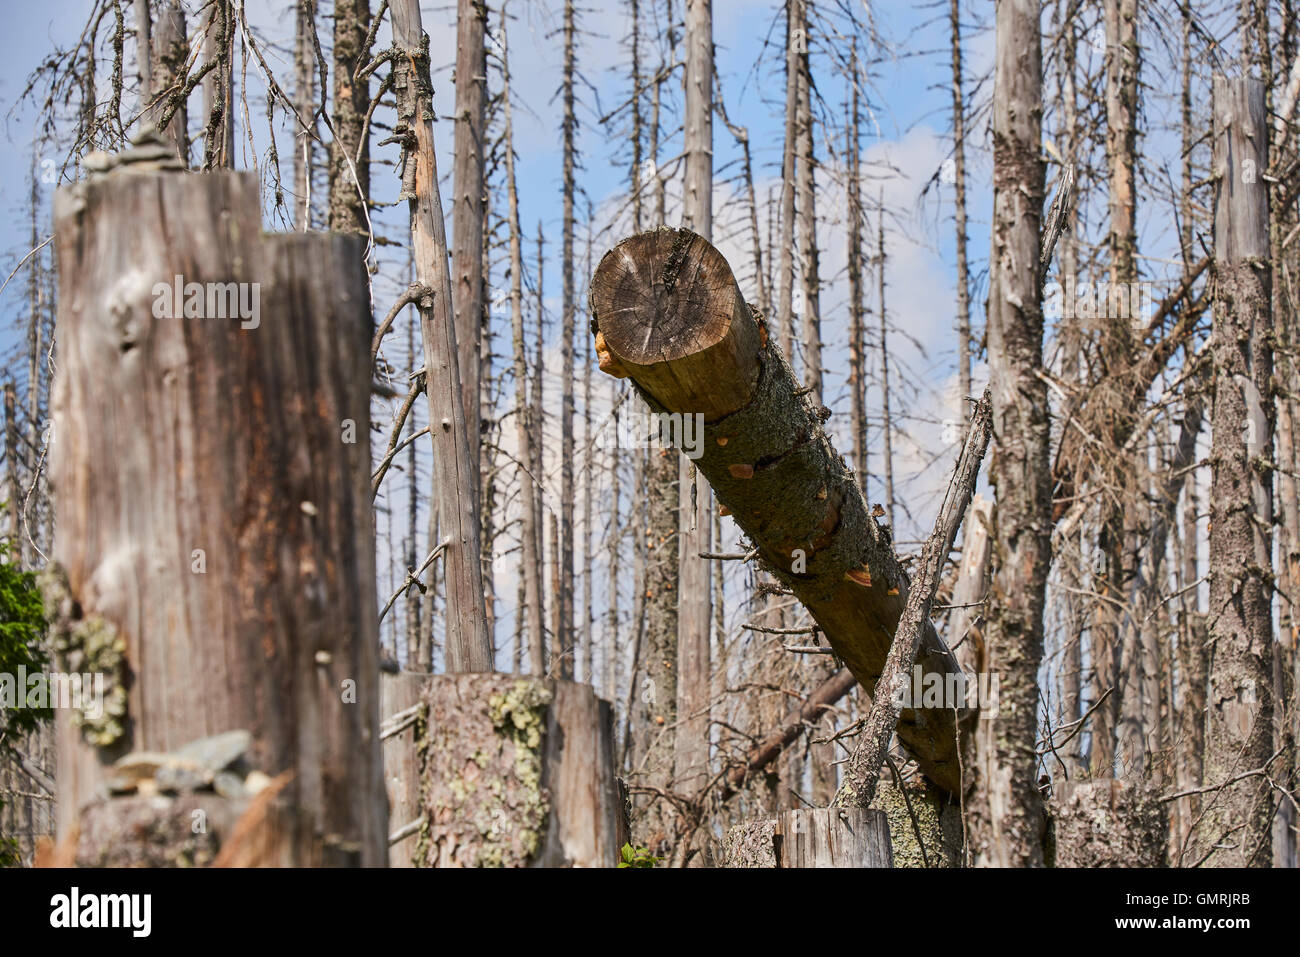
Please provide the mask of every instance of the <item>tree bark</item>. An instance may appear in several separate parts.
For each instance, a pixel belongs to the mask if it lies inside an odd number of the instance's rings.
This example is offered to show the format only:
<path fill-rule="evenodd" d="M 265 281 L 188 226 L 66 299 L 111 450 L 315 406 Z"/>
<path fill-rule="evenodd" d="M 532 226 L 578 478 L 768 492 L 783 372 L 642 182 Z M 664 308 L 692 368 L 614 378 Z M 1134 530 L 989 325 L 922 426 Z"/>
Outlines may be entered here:
<path fill-rule="evenodd" d="M 1028 0 L 997 0 L 993 107 L 994 191 L 988 315 L 988 352 L 996 446 L 989 473 L 996 493 L 992 585 L 985 632 L 989 671 L 999 676 L 999 709 L 981 714 L 976 729 L 973 791 L 965 805 L 971 812 L 971 843 L 976 863 L 1004 866 L 1035 866 L 1043 863 L 1040 833 L 1042 819 L 1036 772 L 1038 693 L 1037 674 L 1042 655 L 1044 594 L 1050 559 L 1051 487 L 1048 460 L 1049 427 L 1047 386 L 1041 377 L 1043 324 L 1039 267 L 1044 178 L 1041 149 L 1042 77 L 1039 5 Z"/>
<path fill-rule="evenodd" d="M 728 834 L 726 845 L 728 867 L 792 868 L 893 868 L 893 859 L 888 824 L 884 811 L 859 809 L 826 808 L 786 811 L 774 821 L 755 821 L 733 827 Z"/>
<path fill-rule="evenodd" d="M 336 0 L 334 10 L 333 49 L 333 139 L 330 145 L 329 192 L 329 228 L 333 231 L 369 233 L 367 205 L 370 192 L 369 173 L 369 136 L 363 137 L 364 121 L 370 102 L 369 77 L 353 79 L 369 58 L 366 40 L 371 23 L 370 0 Z M 418 35 L 413 49 L 419 49 Z M 401 4 L 393 4 L 394 10 Z"/>
<path fill-rule="evenodd" d="M 1215 376 L 1210 517 L 1209 694 L 1204 779 L 1214 786 L 1268 765 L 1272 754 L 1272 682 L 1271 557 L 1273 426 L 1268 187 L 1258 172 L 1267 169 L 1267 121 L 1262 83 L 1252 79 L 1214 78 L 1215 151 L 1214 251 L 1216 296 L 1212 350 Z M 1210 866 L 1269 866 L 1272 858 L 1271 825 L 1274 798 L 1268 781 L 1257 774 L 1205 797 L 1207 809 L 1196 843 Z"/>
<path fill-rule="evenodd" d="M 574 611 L 575 599 L 574 576 L 574 505 L 575 501 L 574 462 L 575 365 L 574 361 L 575 299 L 574 263 L 576 131 L 575 98 L 575 12 L 572 0 L 565 0 L 563 17 L 564 69 L 562 86 L 563 208 L 561 263 L 562 273 L 561 357 L 562 371 L 560 494 L 560 586 L 556 641 L 560 650 L 560 677 L 572 678 L 574 671 Z"/>
<path fill-rule="evenodd" d="M 434 676 L 428 680 L 427 713 L 421 747 L 425 824 L 417 844 L 417 864 L 438 867 L 614 867 L 625 832 L 621 794 L 613 767 L 613 711 L 588 686 L 560 680 L 494 674 Z"/>

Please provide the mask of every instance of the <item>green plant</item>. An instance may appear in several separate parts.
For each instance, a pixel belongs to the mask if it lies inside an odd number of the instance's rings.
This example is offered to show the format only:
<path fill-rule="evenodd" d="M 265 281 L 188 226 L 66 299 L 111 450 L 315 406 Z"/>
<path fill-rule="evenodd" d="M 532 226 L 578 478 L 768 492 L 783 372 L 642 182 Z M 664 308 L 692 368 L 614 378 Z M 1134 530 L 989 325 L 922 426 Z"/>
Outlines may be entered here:
<path fill-rule="evenodd" d="M 617 866 L 621 868 L 653 868 L 662 860 L 652 854 L 647 848 L 639 846 L 634 847 L 629 843 L 625 843 L 620 850 L 620 860 Z"/>
<path fill-rule="evenodd" d="M 10 681 L 16 683 L 20 667 L 29 675 L 45 671 L 48 659 L 42 645 L 46 630 L 43 600 L 34 574 L 23 570 L 9 559 L 9 543 L 0 541 L 0 675 L 10 676 Z M 0 737 L 7 743 L 0 746 L 4 748 L 36 728 L 37 724 L 52 717 L 49 708 L 25 708 L 26 688 L 13 688 L 15 708 L 0 706 Z"/>

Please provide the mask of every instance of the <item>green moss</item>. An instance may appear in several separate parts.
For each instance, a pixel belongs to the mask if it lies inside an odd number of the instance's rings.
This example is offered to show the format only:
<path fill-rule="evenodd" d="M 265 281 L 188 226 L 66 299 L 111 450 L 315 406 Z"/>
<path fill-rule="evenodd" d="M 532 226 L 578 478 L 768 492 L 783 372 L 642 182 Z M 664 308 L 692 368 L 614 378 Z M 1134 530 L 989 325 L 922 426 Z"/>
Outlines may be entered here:
<path fill-rule="evenodd" d="M 508 690 L 489 699 L 489 717 L 495 729 L 506 737 L 514 745 L 514 772 L 522 792 L 513 808 L 503 808 L 498 795 L 485 806 L 490 813 L 486 828 L 480 828 L 486 839 L 481 858 L 484 866 L 501 866 L 491 861 L 499 853 L 511 830 L 515 830 L 525 857 L 532 857 L 539 849 L 550 809 L 542 787 L 542 744 L 551 694 L 541 682 L 520 679 Z M 514 828 L 502 825 L 513 820 Z"/>

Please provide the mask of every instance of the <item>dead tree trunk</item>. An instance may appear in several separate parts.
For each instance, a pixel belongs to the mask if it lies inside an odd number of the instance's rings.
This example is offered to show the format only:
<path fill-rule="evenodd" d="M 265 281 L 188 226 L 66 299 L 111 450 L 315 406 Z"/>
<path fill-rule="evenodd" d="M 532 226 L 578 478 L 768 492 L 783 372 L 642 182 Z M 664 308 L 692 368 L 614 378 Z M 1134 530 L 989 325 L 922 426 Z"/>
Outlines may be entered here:
<path fill-rule="evenodd" d="M 294 107 L 303 126 L 295 131 L 296 141 L 294 147 L 294 223 L 296 231 L 307 231 L 311 225 L 311 210 L 310 205 L 311 185 L 315 170 L 315 146 L 316 126 L 314 120 L 315 75 L 316 65 L 314 52 L 315 40 L 315 0 L 298 0 L 296 9 L 294 63 Z"/>
<path fill-rule="evenodd" d="M 562 374 L 560 474 L 560 590 L 558 594 L 557 632 L 554 638 L 559 650 L 560 677 L 572 678 L 574 673 L 574 615 L 575 598 L 574 575 L 574 505 L 576 497 L 574 479 L 574 416 L 575 412 L 574 381 L 575 290 L 574 265 L 576 130 L 575 97 L 576 66 L 575 61 L 575 13 L 573 0 L 565 0 L 563 19 L 564 54 L 562 139 L 563 143 L 563 208 L 561 261 L 562 279 L 561 350 Z"/>
<path fill-rule="evenodd" d="M 711 637 L 711 561 L 700 556 L 710 551 L 713 514 L 711 492 L 705 483 L 697 482 L 693 463 L 685 456 L 679 458 L 678 611 L 677 647 L 679 724 L 674 747 L 674 787 L 682 793 L 692 793 L 708 780 Z M 685 139 L 684 224 L 708 240 L 712 233 L 713 137 L 712 115 L 713 47 L 711 0 L 686 0 Z"/>
<path fill-rule="evenodd" d="M 768 343 L 766 327 L 756 323 L 725 260 L 711 245 L 689 231 L 664 229 L 627 238 L 603 258 L 593 278 L 591 300 L 601 367 L 607 373 L 631 378 L 652 409 L 668 415 L 703 415 L 704 434 L 697 466 L 711 484 L 718 499 L 759 549 L 764 562 L 809 610 L 839 656 L 869 691 L 874 687 L 905 602 L 908 583 L 885 533 L 870 516 L 852 473 L 835 452 L 822 430 L 818 412 L 805 402 L 784 358 Z M 929 777 L 951 794 L 957 792 L 958 776 L 952 711 L 905 711 L 898 732 Z M 941 676 L 957 672 L 955 660 L 927 623 L 923 640 L 924 671 Z"/>
<path fill-rule="evenodd" d="M 866 357 L 862 231 L 864 222 L 861 193 L 859 69 L 855 43 L 853 48 L 849 81 L 851 102 L 847 135 L 848 177 L 847 199 L 848 231 L 847 265 L 849 284 L 849 377 L 853 466 L 860 489 L 866 493 L 868 474 L 866 407 Z"/>
<path fill-rule="evenodd" d="M 184 77 L 188 48 L 185 14 L 178 0 L 164 0 L 158 5 L 157 19 L 151 30 L 150 84 L 149 93 L 152 104 L 145 112 L 142 122 L 156 127 L 175 96 L 175 103 L 171 118 L 160 134 L 174 147 L 181 162 L 189 165 L 189 142 L 187 130 L 188 111 L 179 85 Z"/>
<path fill-rule="evenodd" d="M 786 0 L 786 32 L 784 141 L 780 203 L 780 221 L 781 237 L 777 283 L 776 317 L 780 351 L 793 368 L 793 297 L 796 152 L 798 147 L 796 130 L 799 96 L 800 63 L 798 45 L 806 31 L 805 0 Z"/>
<path fill-rule="evenodd" d="M 127 152 L 106 172 L 57 194 L 60 366 L 52 402 L 57 436 L 50 463 L 57 496 L 59 538 L 46 596 L 63 671 L 105 673 L 104 713 L 60 711 L 59 830 L 80 863 L 163 865 L 211 860 L 287 865 L 380 864 L 385 860 L 386 817 L 378 739 L 378 648 L 370 492 L 367 281 L 355 239 L 322 235 L 261 236 L 258 180 L 251 174 L 193 177 L 153 172 Z M 192 831 L 192 809 L 203 810 L 206 831 Z M 268 776 L 280 776 L 265 795 L 252 797 Z M 180 763 L 186 754 L 201 762 L 197 775 Z M 221 732 L 223 737 L 175 754 L 182 747 Z"/>
<path fill-rule="evenodd" d="M 798 153 L 796 183 L 798 195 L 798 225 L 801 292 L 801 338 L 804 351 L 803 377 L 815 405 L 822 402 L 822 367 L 820 329 L 820 285 L 816 222 L 815 154 L 811 92 L 812 81 L 809 52 L 810 39 L 806 2 L 801 2 L 802 21 L 792 39 L 797 52 L 798 68 L 796 135 Z"/>
<path fill-rule="evenodd" d="M 976 862 L 1004 866 L 1031 866 L 1043 863 L 1040 836 L 1041 816 L 1036 767 L 1037 720 L 1039 701 L 1037 674 L 1043 646 L 1043 613 L 1050 556 L 1051 489 L 1048 450 L 1049 434 L 1047 386 L 1042 377 L 1042 334 L 1040 236 L 1045 174 L 1040 156 L 1042 95 L 1041 41 L 1038 4 L 1022 0 L 1000 0 L 997 5 L 993 121 L 995 183 L 988 311 L 988 348 L 996 448 L 989 472 L 996 492 L 992 590 L 985 631 L 989 670 L 999 675 L 999 709 L 979 715 L 973 781 L 971 844 Z"/>
<path fill-rule="evenodd" d="M 469 445 L 462 401 L 451 283 L 433 137 L 431 90 L 427 35 L 423 33 L 419 7 L 415 0 L 398 0 L 392 4 L 394 41 L 399 52 L 393 71 L 399 118 L 393 133 L 405 146 L 405 170 L 401 197 L 408 200 L 417 281 L 432 291 L 432 306 L 419 302 L 434 460 L 435 499 L 440 517 L 447 601 L 445 659 L 448 672 L 489 671 L 493 668 L 490 637 L 487 631 L 476 495 L 478 458 Z"/>
<path fill-rule="evenodd" d="M 212 0 L 203 38 L 203 53 L 205 65 L 215 63 L 202 82 L 205 131 L 204 160 L 203 167 L 206 171 L 215 168 L 234 169 L 235 163 L 234 103 L 234 72 L 233 54 L 235 30 L 235 13 L 232 0 Z"/>
<path fill-rule="evenodd" d="M 334 12 L 333 47 L 333 138 L 330 147 L 329 190 L 329 229 L 336 231 L 369 233 L 367 202 L 369 194 L 369 137 L 363 133 L 370 100 L 369 75 L 357 79 L 357 73 L 370 57 L 366 41 L 371 24 L 370 0 L 336 0 Z"/>
<path fill-rule="evenodd" d="M 965 159 L 965 126 L 960 11 L 960 0 L 950 0 L 951 63 L 952 75 L 952 98 L 954 194 L 954 218 L 956 237 L 958 368 L 959 403 L 971 392 L 971 346 L 969 273 L 967 259 L 967 227 Z"/>
<path fill-rule="evenodd" d="M 470 452 L 477 459 L 481 442 L 480 379 L 482 321 L 484 313 L 483 243 L 486 208 L 484 175 L 486 146 L 487 61 L 485 41 L 487 6 L 483 0 L 457 0 L 457 56 L 455 70 L 455 128 L 454 137 L 452 234 L 453 307 L 466 428 Z M 472 494 L 482 497 L 482 490 L 476 481 Z"/>
<path fill-rule="evenodd" d="M 382 744 L 384 779 L 389 811 L 388 862 L 389 867 L 406 868 L 416 866 L 415 858 L 417 839 L 423 819 L 419 754 L 420 737 L 424 723 L 424 699 L 430 679 L 427 673 L 404 671 L 394 674 L 385 672 L 380 674 L 380 712 L 382 720 L 379 734 Z"/>
<path fill-rule="evenodd" d="M 1271 557 L 1273 426 L 1268 184 L 1258 173 L 1267 169 L 1267 124 L 1263 86 L 1258 80 L 1214 78 L 1214 193 L 1215 290 L 1213 357 L 1215 379 L 1210 516 L 1210 666 L 1204 781 L 1222 789 L 1204 798 L 1207 809 L 1197 835 L 1197 847 L 1210 866 L 1270 866 L 1273 791 L 1262 771 L 1272 758 L 1272 682 Z M 1259 773 L 1227 785 L 1244 772 Z"/>
<path fill-rule="evenodd" d="M 541 594 L 540 517 L 535 486 L 532 416 L 540 414 L 540 409 L 531 409 L 528 397 L 528 381 L 523 312 L 523 253 L 515 161 L 506 11 L 503 3 L 500 32 L 503 86 L 502 97 L 509 227 L 510 291 L 515 389 L 515 406 L 521 525 L 521 579 L 524 591 L 524 608 L 516 614 L 526 614 L 531 672 L 536 675 L 544 674 L 543 606 Z"/>

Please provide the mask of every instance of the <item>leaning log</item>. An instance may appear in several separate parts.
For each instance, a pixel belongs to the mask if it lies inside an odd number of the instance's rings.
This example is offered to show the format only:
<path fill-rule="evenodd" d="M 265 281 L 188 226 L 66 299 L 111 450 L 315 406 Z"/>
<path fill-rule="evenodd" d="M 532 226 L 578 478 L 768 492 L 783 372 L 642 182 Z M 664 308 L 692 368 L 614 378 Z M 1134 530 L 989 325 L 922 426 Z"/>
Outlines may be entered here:
<path fill-rule="evenodd" d="M 246 173 L 181 174 L 169 146 L 145 140 L 123 155 L 87 157 L 92 177 L 55 195 L 59 363 L 54 382 L 50 474 L 56 505 L 55 571 L 46 580 L 47 607 L 60 671 L 102 675 L 103 702 L 58 710 L 58 810 L 63 860 L 85 863 L 193 864 L 205 862 L 380 865 L 385 861 L 386 814 L 379 746 L 378 646 L 369 470 L 371 321 L 359 240 L 323 234 L 262 235 L 258 176 Z"/>
<path fill-rule="evenodd" d="M 807 400 L 784 357 L 769 339 L 763 319 L 744 301 L 728 263 L 712 245 L 688 230 L 661 229 L 627 238 L 604 256 L 591 282 L 592 329 L 602 371 L 630 379 L 653 410 L 662 414 L 694 414 L 702 417 L 704 438 L 696 465 L 711 484 L 719 501 L 759 550 L 761 560 L 807 608 L 836 653 L 869 692 L 874 689 L 907 598 L 908 580 L 894 553 L 888 532 L 871 517 L 853 474 L 821 429 L 825 412 Z M 950 795 L 959 792 L 954 712 L 936 709 L 903 711 L 897 733 L 927 776 Z M 956 660 L 926 620 L 918 662 L 926 675 L 942 680 L 959 672 Z"/>

